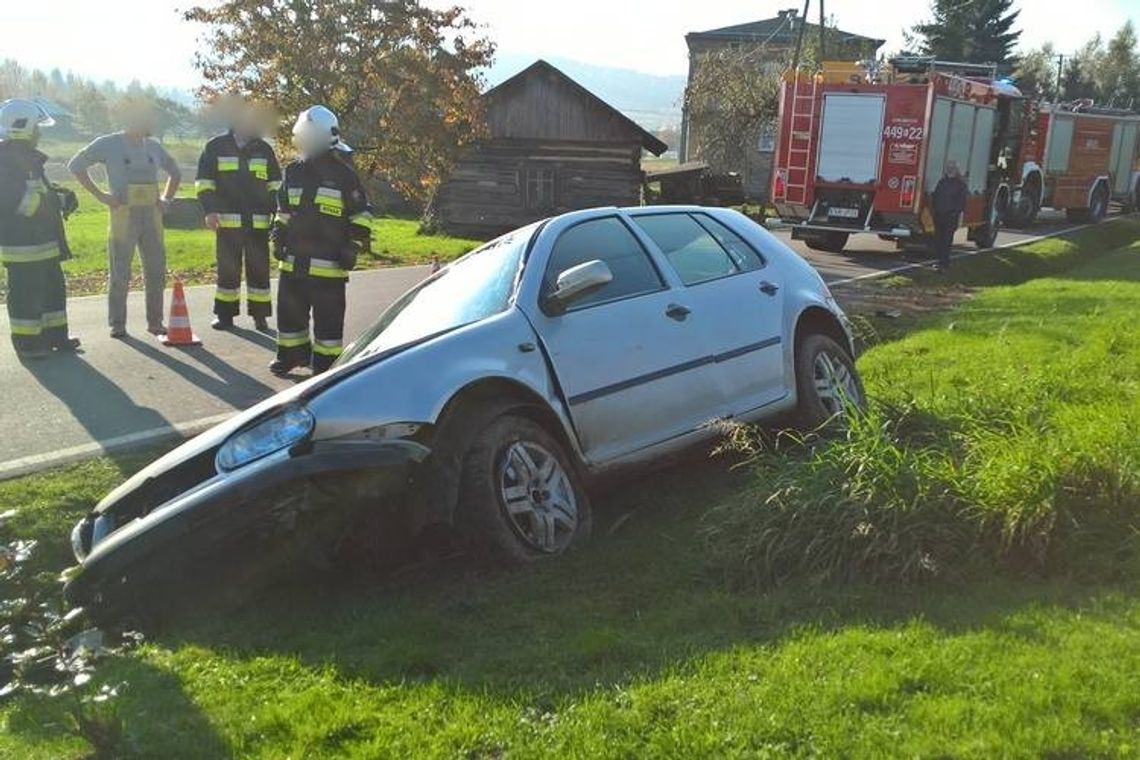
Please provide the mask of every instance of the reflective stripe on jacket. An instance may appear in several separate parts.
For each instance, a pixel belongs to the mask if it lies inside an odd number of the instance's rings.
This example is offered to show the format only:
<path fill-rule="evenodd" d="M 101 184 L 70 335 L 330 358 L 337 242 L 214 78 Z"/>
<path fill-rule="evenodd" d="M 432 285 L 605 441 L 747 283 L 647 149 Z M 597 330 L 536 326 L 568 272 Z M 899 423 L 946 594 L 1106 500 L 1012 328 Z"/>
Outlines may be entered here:
<path fill-rule="evenodd" d="M 239 148 L 232 132 L 217 136 L 208 141 L 199 159 L 196 186 L 197 196 L 207 214 L 216 213 L 221 217 L 220 228 L 235 229 L 245 226 L 257 230 L 268 230 L 275 205 L 274 194 L 281 185 L 281 170 L 271 146 L 263 139 L 252 139 Z"/>
<path fill-rule="evenodd" d="M 47 156 L 35 150 L 26 141 L 0 141 L 0 264 L 34 263 L 68 256 L 60 212 L 60 201 L 51 183 L 46 180 L 43 169 Z"/>

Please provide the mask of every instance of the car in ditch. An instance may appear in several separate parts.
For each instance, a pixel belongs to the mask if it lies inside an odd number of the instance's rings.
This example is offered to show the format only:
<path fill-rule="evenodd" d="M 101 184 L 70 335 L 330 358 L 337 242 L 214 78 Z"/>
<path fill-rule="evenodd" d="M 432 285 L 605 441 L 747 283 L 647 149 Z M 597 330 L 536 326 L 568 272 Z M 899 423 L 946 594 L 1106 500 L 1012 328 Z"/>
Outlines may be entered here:
<path fill-rule="evenodd" d="M 847 320 L 821 277 L 797 254 L 747 217 L 725 208 L 665 206 L 595 209 L 564 214 L 506 234 L 441 269 L 400 297 L 348 346 L 333 369 L 274 396 L 172 450 L 116 488 L 74 527 L 71 540 L 78 563 L 65 587 L 68 600 L 108 616 L 164 600 L 217 574 L 231 584 L 248 566 L 292 561 L 375 531 L 411 536 L 445 525 L 483 552 L 511 563 L 559 555 L 587 538 L 592 521 L 587 485 L 602 473 L 647 463 L 718 434 L 717 420 L 768 421 L 794 414 L 806 425 L 820 425 L 864 398 Z"/>

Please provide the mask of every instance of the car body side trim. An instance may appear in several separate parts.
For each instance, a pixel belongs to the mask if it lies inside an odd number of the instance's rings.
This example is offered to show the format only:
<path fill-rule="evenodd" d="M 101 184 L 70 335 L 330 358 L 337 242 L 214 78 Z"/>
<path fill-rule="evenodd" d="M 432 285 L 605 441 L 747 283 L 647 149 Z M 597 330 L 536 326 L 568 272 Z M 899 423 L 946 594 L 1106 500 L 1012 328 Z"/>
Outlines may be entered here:
<path fill-rule="evenodd" d="M 567 402 L 572 406 L 585 403 L 644 384 L 712 364 L 731 360 L 756 351 L 779 344 L 783 341 L 779 335 L 759 342 L 745 345 L 717 355 L 710 355 L 678 364 L 605 386 L 570 397 Z"/>

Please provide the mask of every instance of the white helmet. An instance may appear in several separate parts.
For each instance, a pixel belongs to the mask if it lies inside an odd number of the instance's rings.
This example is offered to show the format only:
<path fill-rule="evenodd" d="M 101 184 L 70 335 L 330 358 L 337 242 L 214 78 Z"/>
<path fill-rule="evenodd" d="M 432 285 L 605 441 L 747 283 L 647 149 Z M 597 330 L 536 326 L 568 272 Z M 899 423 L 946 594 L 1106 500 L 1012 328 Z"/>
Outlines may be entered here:
<path fill-rule="evenodd" d="M 0 104 L 0 139 L 9 140 L 25 140 L 35 143 L 39 137 L 39 127 L 46 127 L 54 125 L 54 121 L 41 105 L 33 101 L 20 99 L 9 99 Z"/>
<path fill-rule="evenodd" d="M 344 151 L 351 151 L 351 148 L 341 141 L 338 120 L 335 114 L 326 107 L 317 105 L 309 108 L 299 114 L 293 129 L 293 142 L 304 159 L 316 157 L 334 148 Z"/>

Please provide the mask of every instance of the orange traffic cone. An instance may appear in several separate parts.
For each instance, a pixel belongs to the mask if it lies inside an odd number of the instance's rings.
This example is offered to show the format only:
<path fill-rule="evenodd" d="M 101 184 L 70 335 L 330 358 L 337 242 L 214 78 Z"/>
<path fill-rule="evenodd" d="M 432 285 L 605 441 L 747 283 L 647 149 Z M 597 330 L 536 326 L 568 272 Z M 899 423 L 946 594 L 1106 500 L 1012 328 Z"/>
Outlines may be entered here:
<path fill-rule="evenodd" d="M 192 329 L 183 284 L 179 278 L 174 281 L 172 300 L 169 321 L 167 327 L 167 334 L 161 337 L 161 342 L 167 346 L 201 345 L 201 341 Z"/>

